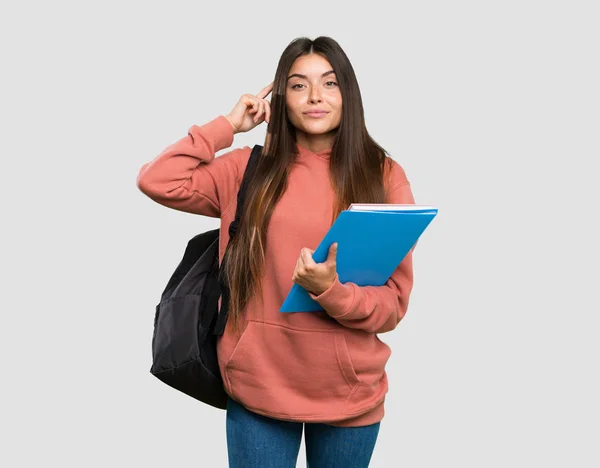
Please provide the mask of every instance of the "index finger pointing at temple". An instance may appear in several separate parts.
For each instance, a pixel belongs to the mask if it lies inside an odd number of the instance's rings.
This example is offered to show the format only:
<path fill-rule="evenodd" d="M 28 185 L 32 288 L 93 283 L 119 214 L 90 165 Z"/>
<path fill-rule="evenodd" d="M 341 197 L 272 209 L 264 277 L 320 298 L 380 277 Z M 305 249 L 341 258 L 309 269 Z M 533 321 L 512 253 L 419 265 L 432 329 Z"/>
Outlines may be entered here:
<path fill-rule="evenodd" d="M 272 91 L 274 84 L 274 82 L 271 82 L 270 84 L 258 93 L 257 94 L 256 96 L 261 99 L 264 99 Z"/>

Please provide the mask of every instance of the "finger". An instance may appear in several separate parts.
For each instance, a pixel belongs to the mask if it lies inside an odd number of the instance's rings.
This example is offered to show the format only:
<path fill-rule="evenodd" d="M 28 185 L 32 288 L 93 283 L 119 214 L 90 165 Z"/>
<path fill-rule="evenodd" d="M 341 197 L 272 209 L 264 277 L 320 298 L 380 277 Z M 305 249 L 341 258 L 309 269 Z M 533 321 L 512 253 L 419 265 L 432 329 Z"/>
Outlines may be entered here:
<path fill-rule="evenodd" d="M 258 122 L 260 120 L 264 113 L 264 104 L 262 101 L 258 101 L 257 105 L 257 109 L 258 109 L 254 117 L 254 122 Z"/>
<path fill-rule="evenodd" d="M 302 252 L 302 249 L 300 252 L 300 257 L 298 257 L 298 270 L 302 270 L 302 271 L 306 270 L 306 261 Z"/>
<path fill-rule="evenodd" d="M 255 118 L 252 120 L 256 121 L 256 116 L 260 110 L 260 102 L 254 98 L 252 97 L 253 98 L 249 98 L 246 102 L 247 107 L 248 105 L 247 111 L 250 115 L 254 114 Z"/>
<path fill-rule="evenodd" d="M 271 82 L 268 86 L 262 89 L 262 90 L 255 96 L 261 99 L 265 98 L 272 90 L 274 85 L 274 82 Z"/>
<path fill-rule="evenodd" d="M 306 268 L 309 268 L 315 264 L 315 263 L 312 257 L 311 250 L 304 247 L 301 251 L 301 257 Z"/>
<path fill-rule="evenodd" d="M 330 246 L 327 259 L 328 264 L 329 263 L 334 263 L 336 262 L 336 258 L 338 245 L 337 243 L 334 243 Z"/>
<path fill-rule="evenodd" d="M 298 280 L 299 276 L 300 266 L 301 262 L 300 257 L 297 261 L 292 278 L 292 281 L 296 282 Z"/>
<path fill-rule="evenodd" d="M 263 119 L 268 123 L 270 119 L 270 112 L 271 114 L 270 104 L 268 100 L 262 99 L 261 102 L 262 103 L 261 110 L 261 116 L 265 118 Z"/>
<path fill-rule="evenodd" d="M 297 261 L 297 264 L 298 268 L 303 267 L 305 267 L 305 264 L 302 252 L 302 249 L 299 257 Z"/>
<path fill-rule="evenodd" d="M 251 107 L 256 110 L 259 102 L 260 102 L 256 97 L 248 94 L 244 95 L 245 99 L 244 98 L 244 103 L 247 107 Z"/>
<path fill-rule="evenodd" d="M 265 99 L 265 104 L 266 114 L 265 119 L 268 124 L 270 121 L 271 115 L 271 111 L 270 102 L 266 100 Z"/>
<path fill-rule="evenodd" d="M 250 113 L 255 115 L 254 118 L 255 123 L 257 119 L 260 118 L 261 109 L 264 105 L 261 100 L 258 99 L 253 96 L 249 96 L 248 105 L 252 106 L 252 111 L 251 109 Z"/>

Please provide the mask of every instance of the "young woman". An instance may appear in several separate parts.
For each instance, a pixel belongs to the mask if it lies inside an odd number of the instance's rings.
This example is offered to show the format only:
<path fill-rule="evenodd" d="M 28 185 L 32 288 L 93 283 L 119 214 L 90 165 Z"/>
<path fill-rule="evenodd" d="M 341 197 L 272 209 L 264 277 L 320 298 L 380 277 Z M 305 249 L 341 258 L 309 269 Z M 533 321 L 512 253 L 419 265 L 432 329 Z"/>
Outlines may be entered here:
<path fill-rule="evenodd" d="M 229 242 L 228 227 L 236 213 L 237 193 L 252 148 L 235 148 L 215 158 L 215 152 L 231 147 L 235 133 L 246 132 L 267 121 L 267 135 L 257 168 L 249 184 L 240 227 L 229 248 L 226 276 L 231 290 L 229 316 L 226 329 L 217 346 L 220 369 L 229 398 L 226 425 L 230 467 L 265 468 L 295 467 L 304 428 L 309 468 L 367 468 L 376 443 L 388 385 L 385 367 L 392 351 L 376 335 L 393 330 L 406 313 L 413 282 L 412 249 L 383 287 L 361 287 L 349 282 L 341 283 L 336 272 L 336 245 L 332 245 L 326 262 L 316 264 L 311 255 L 339 213 L 353 203 L 415 203 L 405 172 L 367 133 L 359 85 L 348 58 L 337 42 L 327 36 L 314 39 L 300 38 L 291 42 L 281 56 L 273 82 L 256 95 L 243 95 L 229 114 L 219 116 L 201 126 L 193 125 L 185 136 L 142 167 L 136 180 L 140 190 L 156 202 L 174 209 L 221 219 L 220 260 Z M 286 313 L 278 312 L 293 283 L 301 284 L 323 308 L 324 312 Z"/>

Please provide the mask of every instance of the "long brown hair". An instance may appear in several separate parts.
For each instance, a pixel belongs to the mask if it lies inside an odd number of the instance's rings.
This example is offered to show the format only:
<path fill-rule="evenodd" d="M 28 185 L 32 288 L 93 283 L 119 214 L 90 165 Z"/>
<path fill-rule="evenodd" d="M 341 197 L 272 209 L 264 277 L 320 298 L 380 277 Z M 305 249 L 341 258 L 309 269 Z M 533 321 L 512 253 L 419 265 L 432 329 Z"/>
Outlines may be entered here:
<path fill-rule="evenodd" d="M 248 184 L 242 217 L 236 235 L 229 244 L 224 273 L 230 289 L 229 318 L 235 331 L 239 331 L 241 315 L 250 298 L 256 294 L 262 298 L 261 278 L 263 271 L 267 228 L 274 208 L 287 188 L 288 174 L 296 158 L 296 138 L 295 129 L 287 115 L 285 97 L 288 73 L 294 62 L 300 56 L 313 53 L 320 54 L 328 60 L 335 72 L 342 97 L 342 114 L 331 151 L 330 162 L 330 175 L 335 194 L 332 223 L 342 210 L 346 209 L 350 203 L 385 203 L 385 162 L 392 163 L 385 150 L 370 137 L 365 125 L 363 105 L 359 87 L 353 68 L 347 56 L 338 43 L 331 38 L 321 36 L 314 40 L 304 37 L 293 40 L 282 53 L 275 75 L 271 103 L 271 118 L 267 128 L 267 138 L 252 178 Z"/>

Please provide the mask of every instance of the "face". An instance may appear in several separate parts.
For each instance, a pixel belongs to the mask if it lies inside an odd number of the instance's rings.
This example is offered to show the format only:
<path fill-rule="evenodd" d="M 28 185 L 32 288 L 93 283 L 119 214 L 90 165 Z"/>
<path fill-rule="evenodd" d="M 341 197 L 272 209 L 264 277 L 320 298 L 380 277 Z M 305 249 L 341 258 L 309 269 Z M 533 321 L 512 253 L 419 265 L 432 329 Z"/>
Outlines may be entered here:
<path fill-rule="evenodd" d="M 296 59 L 288 74 L 288 79 L 286 89 L 286 106 L 289 119 L 296 128 L 298 138 L 302 139 L 331 132 L 339 126 L 341 120 L 342 104 L 342 99 L 336 76 L 331 65 L 327 59 L 317 54 L 307 54 Z"/>

